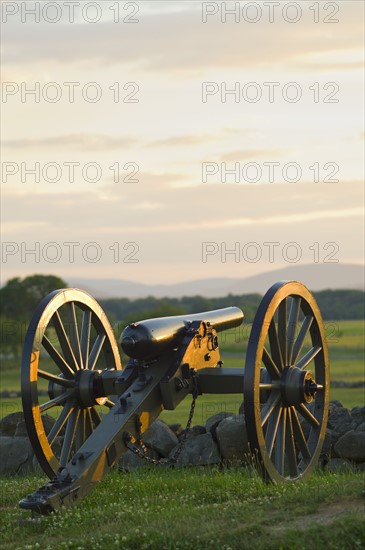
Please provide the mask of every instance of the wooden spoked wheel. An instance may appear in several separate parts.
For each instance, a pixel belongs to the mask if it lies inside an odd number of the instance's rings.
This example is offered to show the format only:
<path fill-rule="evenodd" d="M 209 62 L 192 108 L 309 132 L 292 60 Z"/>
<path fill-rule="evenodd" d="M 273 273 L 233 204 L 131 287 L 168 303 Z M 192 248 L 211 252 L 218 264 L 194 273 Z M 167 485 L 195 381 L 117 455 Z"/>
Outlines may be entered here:
<path fill-rule="evenodd" d="M 113 331 L 100 305 L 86 292 L 75 289 L 55 290 L 44 298 L 37 308 L 30 323 L 26 336 L 23 350 L 21 379 L 23 408 L 28 434 L 38 461 L 47 475 L 52 478 L 60 467 L 64 467 L 101 421 L 101 415 L 114 405 L 113 396 L 92 397 L 92 390 L 88 391 L 96 371 L 107 369 L 122 369 L 118 348 Z M 51 428 L 46 426 L 45 413 L 53 417 L 55 421 Z"/>
<path fill-rule="evenodd" d="M 326 431 L 328 412 L 329 388 L 329 363 L 325 332 L 320 312 L 314 298 L 306 287 L 300 283 L 283 281 L 272 286 L 264 297 L 257 311 L 252 327 L 247 350 L 244 380 L 244 407 L 248 437 L 251 449 L 257 457 L 265 479 L 275 482 L 296 481 L 304 478 L 312 472 L 318 461 Z"/>

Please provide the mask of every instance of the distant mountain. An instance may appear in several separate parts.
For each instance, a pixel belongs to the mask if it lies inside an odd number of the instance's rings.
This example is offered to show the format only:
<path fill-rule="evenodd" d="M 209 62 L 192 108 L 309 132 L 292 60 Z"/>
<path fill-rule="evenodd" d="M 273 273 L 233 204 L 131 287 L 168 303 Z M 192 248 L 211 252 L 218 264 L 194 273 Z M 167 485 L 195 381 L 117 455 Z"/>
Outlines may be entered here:
<path fill-rule="evenodd" d="M 303 282 L 310 290 L 315 291 L 326 289 L 364 289 L 364 270 L 362 266 L 346 264 L 312 264 L 301 266 L 289 266 L 283 269 L 267 272 L 247 278 L 216 278 L 195 280 L 171 284 L 149 285 L 121 279 L 68 279 L 69 286 L 84 289 L 96 298 L 119 298 L 124 297 L 132 299 L 153 296 L 157 298 L 166 297 L 176 297 L 200 295 L 206 297 L 220 297 L 228 294 L 263 293 L 274 283 L 280 280 L 294 279 Z"/>

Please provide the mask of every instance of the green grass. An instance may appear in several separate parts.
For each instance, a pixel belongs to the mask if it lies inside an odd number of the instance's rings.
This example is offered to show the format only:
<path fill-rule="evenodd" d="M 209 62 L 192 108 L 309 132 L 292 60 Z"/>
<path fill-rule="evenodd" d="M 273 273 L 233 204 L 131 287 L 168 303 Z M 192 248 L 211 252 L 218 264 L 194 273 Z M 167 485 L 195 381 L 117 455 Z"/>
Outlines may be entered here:
<path fill-rule="evenodd" d="M 334 356 L 330 361 L 330 374 L 331 380 L 338 380 L 350 382 L 351 381 L 359 381 L 364 380 L 364 359 L 341 359 Z"/>
<path fill-rule="evenodd" d="M 330 400 L 339 400 L 343 405 L 349 409 L 353 408 L 353 407 L 361 405 L 365 405 L 365 393 L 364 388 L 350 388 L 352 389 L 344 388 L 332 388 L 330 391 Z"/>
<path fill-rule="evenodd" d="M 325 321 L 324 324 L 328 344 L 332 354 L 344 352 L 363 352 L 365 344 L 365 320 L 341 320 L 339 321 Z M 223 351 L 239 352 L 240 353 L 246 351 L 248 339 L 250 334 L 251 325 L 247 324 L 241 326 L 222 333 L 220 340 L 220 346 Z"/>
<path fill-rule="evenodd" d="M 21 398 L 5 398 L 0 400 L 0 418 L 2 418 L 7 415 L 12 413 L 15 412 L 22 410 L 22 407 Z"/>
<path fill-rule="evenodd" d="M 20 360 L 13 359 L 11 360 L 3 360 L 2 365 L 0 372 L 0 376 L 1 390 L 17 391 L 20 390 L 20 381 L 21 367 Z"/>
<path fill-rule="evenodd" d="M 288 485 L 265 485 L 255 472 L 235 469 L 221 471 L 216 468 L 172 470 L 150 468 L 125 475 L 114 472 L 92 491 L 78 506 L 44 518 L 38 523 L 29 524 L 19 523 L 20 519 L 28 517 L 28 513 L 18 509 L 16 503 L 23 496 L 39 487 L 45 481 L 38 476 L 0 480 L 1 507 L 0 511 L 1 523 L 0 533 L 2 550 L 19 549 L 85 549 L 89 550 L 110 548 L 141 549 L 259 549 L 354 549 L 363 547 L 365 539 L 363 478 L 361 474 L 333 474 L 317 472 L 306 482 Z"/>
<path fill-rule="evenodd" d="M 327 337 L 329 345 L 334 349 L 357 349 L 360 351 L 364 349 L 365 320 L 343 320 L 339 321 L 326 322 L 325 324 L 327 328 Z"/>

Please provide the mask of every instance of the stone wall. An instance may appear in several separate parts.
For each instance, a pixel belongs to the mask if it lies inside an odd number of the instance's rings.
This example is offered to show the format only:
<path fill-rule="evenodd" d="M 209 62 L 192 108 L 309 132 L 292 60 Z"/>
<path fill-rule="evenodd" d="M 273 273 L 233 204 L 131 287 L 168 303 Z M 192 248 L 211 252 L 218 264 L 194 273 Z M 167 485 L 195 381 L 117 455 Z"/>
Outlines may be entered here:
<path fill-rule="evenodd" d="M 252 457 L 250 457 L 244 415 L 222 412 L 209 418 L 204 426 L 194 426 L 187 436 L 186 443 L 175 465 L 180 466 L 221 464 L 226 465 L 252 464 Z M 358 406 L 349 411 L 338 401 L 330 401 L 329 418 L 325 441 L 320 459 L 320 464 L 331 471 L 365 469 L 365 406 Z M 19 412 L 4 417 L 0 422 L 0 475 L 26 474 L 35 471 L 40 471 L 26 432 L 23 414 Z M 160 420 L 156 420 L 144 435 L 144 442 L 148 450 L 148 457 L 158 459 L 163 458 L 167 459 L 173 456 L 184 433 L 179 424 L 169 426 Z M 119 468 L 125 471 L 130 471 L 148 464 L 129 449 L 119 461 Z M 49 431 L 54 421 L 49 415 L 43 415 L 46 432 Z M 304 421 L 302 425 L 304 433 L 310 428 Z"/>

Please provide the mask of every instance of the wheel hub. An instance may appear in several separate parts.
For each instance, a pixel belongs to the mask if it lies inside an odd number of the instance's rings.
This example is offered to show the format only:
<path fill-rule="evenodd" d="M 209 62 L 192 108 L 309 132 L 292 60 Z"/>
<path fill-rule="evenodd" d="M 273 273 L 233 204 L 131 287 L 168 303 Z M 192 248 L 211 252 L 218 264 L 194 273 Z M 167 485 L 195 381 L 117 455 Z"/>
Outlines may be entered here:
<path fill-rule="evenodd" d="M 101 371 L 86 369 L 80 369 L 75 373 L 74 382 L 76 386 L 69 391 L 74 392 L 78 405 L 82 408 L 87 408 L 96 405 L 104 405 L 107 400 L 107 397 L 97 397 L 95 390 L 94 381 Z M 48 385 L 48 393 L 51 400 L 57 397 L 64 393 L 65 388 L 58 384 L 52 381 L 50 381 Z"/>
<path fill-rule="evenodd" d="M 308 370 L 304 371 L 296 367 L 292 366 L 293 367 L 285 367 L 283 370 L 280 381 L 281 394 L 283 403 L 287 406 L 294 406 L 299 405 L 302 403 L 309 403 L 313 401 L 316 393 L 320 386 L 317 385 L 312 372 Z"/>
<path fill-rule="evenodd" d="M 75 377 L 75 385 L 76 395 L 80 406 L 84 408 L 90 407 L 96 405 L 103 405 L 107 401 L 107 397 L 96 397 L 94 381 L 101 371 L 92 370 L 88 369 L 81 369 L 76 372 Z"/>

